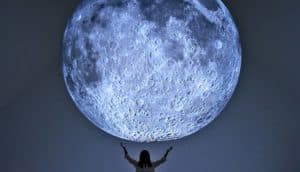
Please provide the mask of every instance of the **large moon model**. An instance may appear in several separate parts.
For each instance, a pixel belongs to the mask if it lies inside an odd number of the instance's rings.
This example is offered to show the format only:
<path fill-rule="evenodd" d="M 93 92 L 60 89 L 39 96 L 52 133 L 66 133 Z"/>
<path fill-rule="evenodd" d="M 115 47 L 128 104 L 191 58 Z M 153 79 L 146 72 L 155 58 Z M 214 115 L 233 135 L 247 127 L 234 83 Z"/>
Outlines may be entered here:
<path fill-rule="evenodd" d="M 76 105 L 85 116 L 98 127 L 110 134 L 124 139 L 139 142 L 165 141 L 182 138 L 196 132 L 208 124 L 220 114 L 232 95 L 238 80 L 241 64 L 241 51 L 238 32 L 229 12 L 220 0 L 88 0 L 82 2 L 70 20 L 65 31 L 63 43 L 63 72 L 66 85 L 69 92 Z"/>

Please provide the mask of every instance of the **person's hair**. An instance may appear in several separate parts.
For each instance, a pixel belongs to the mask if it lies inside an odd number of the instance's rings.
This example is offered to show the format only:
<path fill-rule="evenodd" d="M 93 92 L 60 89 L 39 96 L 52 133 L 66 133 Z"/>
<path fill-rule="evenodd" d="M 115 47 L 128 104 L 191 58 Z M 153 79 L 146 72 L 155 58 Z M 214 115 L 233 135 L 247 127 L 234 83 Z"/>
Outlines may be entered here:
<path fill-rule="evenodd" d="M 152 164 L 150 159 L 150 155 L 148 151 L 146 150 L 142 150 L 140 154 L 140 158 L 138 164 L 139 167 L 143 168 L 148 167 L 152 167 Z"/>

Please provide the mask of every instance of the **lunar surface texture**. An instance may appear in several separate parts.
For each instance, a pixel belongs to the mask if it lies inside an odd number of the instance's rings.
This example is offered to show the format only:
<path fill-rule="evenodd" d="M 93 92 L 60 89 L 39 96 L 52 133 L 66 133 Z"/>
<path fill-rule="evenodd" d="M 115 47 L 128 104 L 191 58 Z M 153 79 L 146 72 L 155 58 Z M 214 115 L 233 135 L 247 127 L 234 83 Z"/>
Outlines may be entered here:
<path fill-rule="evenodd" d="M 63 40 L 63 74 L 68 91 L 76 105 L 85 116 L 95 125 L 109 134 L 124 139 L 137 142 L 149 142 L 179 139 L 194 133 L 207 125 L 219 115 L 226 105 L 233 93 L 238 81 L 241 65 L 241 51 L 238 31 L 228 10 L 220 0 L 86 0 L 79 5 L 66 27 Z"/>

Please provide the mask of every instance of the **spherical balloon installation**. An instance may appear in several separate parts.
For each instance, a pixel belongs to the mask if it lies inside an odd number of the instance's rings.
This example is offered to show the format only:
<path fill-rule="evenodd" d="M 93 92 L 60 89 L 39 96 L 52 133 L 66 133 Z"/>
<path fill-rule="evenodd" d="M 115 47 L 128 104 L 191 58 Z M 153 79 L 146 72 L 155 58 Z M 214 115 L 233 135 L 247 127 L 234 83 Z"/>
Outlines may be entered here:
<path fill-rule="evenodd" d="M 178 139 L 193 134 L 208 124 L 220 114 L 232 95 L 237 84 L 241 65 L 241 51 L 238 32 L 230 13 L 220 0 L 86 0 L 79 5 L 66 27 L 63 40 L 63 74 L 68 91 L 76 105 L 85 116 L 95 125 L 109 134 L 124 139 L 139 142 L 145 142 L 162 141 Z"/>

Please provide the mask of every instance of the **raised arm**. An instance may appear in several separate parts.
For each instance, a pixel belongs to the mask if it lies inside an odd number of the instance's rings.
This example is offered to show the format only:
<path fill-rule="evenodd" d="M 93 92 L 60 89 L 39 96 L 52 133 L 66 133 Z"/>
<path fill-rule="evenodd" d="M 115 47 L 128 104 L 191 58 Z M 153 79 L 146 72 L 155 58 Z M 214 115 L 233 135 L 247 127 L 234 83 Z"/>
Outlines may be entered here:
<path fill-rule="evenodd" d="M 152 163 L 154 167 L 156 167 L 160 165 L 165 162 L 169 153 L 173 148 L 171 147 L 168 149 L 167 150 L 162 158 L 156 161 L 155 161 Z"/>
<path fill-rule="evenodd" d="M 129 156 L 128 152 L 125 146 L 121 143 L 120 144 L 123 149 L 125 158 L 129 161 L 128 162 L 135 166 L 139 165 L 138 164 L 138 162 Z"/>

